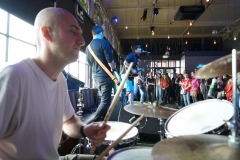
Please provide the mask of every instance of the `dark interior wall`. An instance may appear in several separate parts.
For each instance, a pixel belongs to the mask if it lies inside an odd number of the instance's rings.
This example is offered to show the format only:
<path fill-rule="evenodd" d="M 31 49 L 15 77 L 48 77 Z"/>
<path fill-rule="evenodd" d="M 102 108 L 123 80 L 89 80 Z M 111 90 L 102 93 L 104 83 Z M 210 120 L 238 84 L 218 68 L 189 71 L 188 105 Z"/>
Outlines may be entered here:
<path fill-rule="evenodd" d="M 185 53 L 185 70 L 190 73 L 190 72 L 194 71 L 195 68 L 200 64 L 207 64 L 211 62 L 224 56 L 229 54 L 229 52 L 225 51 L 217 51 L 215 52 L 189 52 Z"/>
<path fill-rule="evenodd" d="M 229 40 L 228 39 L 223 41 L 223 50 L 228 51 L 229 51 L 230 54 L 231 52 L 231 50 L 234 49 L 238 50 L 239 52 L 240 48 L 240 38 L 236 38 L 238 39 L 235 41 L 233 39 Z M 240 37 L 240 34 L 238 34 L 238 37 Z"/>
<path fill-rule="evenodd" d="M 13 0 L 0 0 L 0 8 L 21 19 L 33 25 L 36 16 L 39 11 L 47 7 L 54 7 L 54 0 L 23 0 L 19 1 Z M 91 30 L 94 25 L 94 24 L 87 14 L 83 10 L 80 5 L 76 4 L 76 0 L 57 0 L 57 7 L 63 8 L 69 11 L 78 19 L 79 19 L 79 17 L 77 13 L 83 12 L 83 21 L 78 20 L 80 26 L 82 27 L 83 31 L 83 36 L 85 40 L 86 44 L 84 47 L 81 47 L 81 51 L 85 52 L 85 47 L 89 44 L 92 39 L 92 37 Z M 78 5 L 78 7 L 75 6 Z"/>

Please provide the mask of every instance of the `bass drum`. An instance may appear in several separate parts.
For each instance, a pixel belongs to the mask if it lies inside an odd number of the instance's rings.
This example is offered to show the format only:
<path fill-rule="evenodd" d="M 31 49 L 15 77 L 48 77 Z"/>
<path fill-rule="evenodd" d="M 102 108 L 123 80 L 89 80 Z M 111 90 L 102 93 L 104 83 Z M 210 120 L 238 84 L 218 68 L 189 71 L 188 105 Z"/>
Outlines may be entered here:
<path fill-rule="evenodd" d="M 229 133 L 229 131 L 223 120 L 230 120 L 232 117 L 234 113 L 234 109 L 233 104 L 225 100 L 210 99 L 208 100 L 202 101 L 194 103 L 191 105 L 183 108 L 175 113 L 170 117 L 168 119 L 165 124 L 165 133 L 167 138 L 169 138 L 187 135 L 210 134 L 217 134 L 224 135 Z"/>

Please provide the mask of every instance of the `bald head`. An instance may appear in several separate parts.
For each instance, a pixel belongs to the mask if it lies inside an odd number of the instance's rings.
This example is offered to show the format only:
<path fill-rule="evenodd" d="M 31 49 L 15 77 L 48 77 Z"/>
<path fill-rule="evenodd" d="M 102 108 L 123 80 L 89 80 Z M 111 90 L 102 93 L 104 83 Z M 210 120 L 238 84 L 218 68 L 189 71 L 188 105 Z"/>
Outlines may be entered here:
<path fill-rule="evenodd" d="M 66 17 L 70 15 L 73 17 L 70 12 L 64 9 L 60 8 L 49 7 L 42 10 L 38 13 L 35 19 L 34 25 L 36 33 L 37 39 L 37 45 L 39 45 L 40 41 L 40 31 L 41 27 L 45 26 L 50 28 L 54 30 L 58 25 L 60 23 L 67 19 Z"/>

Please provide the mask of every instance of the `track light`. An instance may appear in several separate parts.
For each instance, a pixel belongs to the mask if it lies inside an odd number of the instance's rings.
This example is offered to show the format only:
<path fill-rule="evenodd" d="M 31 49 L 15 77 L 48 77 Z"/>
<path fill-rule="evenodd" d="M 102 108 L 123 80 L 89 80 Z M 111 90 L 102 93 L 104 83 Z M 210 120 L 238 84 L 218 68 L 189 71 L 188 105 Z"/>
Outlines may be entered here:
<path fill-rule="evenodd" d="M 113 18 L 114 22 L 118 22 L 118 18 L 116 16 L 114 17 Z"/>
<path fill-rule="evenodd" d="M 143 16 L 140 18 L 144 21 L 145 21 L 147 17 L 147 9 L 145 9 L 143 13 Z"/>
<path fill-rule="evenodd" d="M 154 16 L 157 16 L 158 14 L 158 12 L 159 8 L 154 8 L 153 11 Z"/>
<path fill-rule="evenodd" d="M 152 26 L 151 25 L 150 30 L 152 35 L 154 35 L 154 27 Z"/>

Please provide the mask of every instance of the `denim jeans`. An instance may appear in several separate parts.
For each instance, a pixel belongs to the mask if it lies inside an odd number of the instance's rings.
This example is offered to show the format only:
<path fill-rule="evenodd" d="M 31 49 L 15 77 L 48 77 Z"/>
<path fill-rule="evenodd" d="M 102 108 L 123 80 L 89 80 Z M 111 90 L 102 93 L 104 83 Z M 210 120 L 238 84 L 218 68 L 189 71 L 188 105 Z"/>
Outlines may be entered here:
<path fill-rule="evenodd" d="M 159 101 L 163 99 L 162 96 L 162 90 L 161 86 L 157 85 L 156 86 L 156 100 Z"/>
<path fill-rule="evenodd" d="M 144 98 L 145 98 L 146 91 L 144 86 L 140 88 L 137 83 L 134 82 L 134 95 L 136 95 L 139 90 L 140 92 L 140 102 L 144 102 Z"/>
<path fill-rule="evenodd" d="M 185 106 L 190 105 L 190 92 L 186 92 L 186 94 L 183 94 L 183 97 Z"/>
<path fill-rule="evenodd" d="M 112 78 L 105 78 L 107 77 L 102 78 L 98 77 L 94 77 L 95 84 L 98 90 L 102 94 L 101 97 L 101 101 L 95 113 L 95 117 L 94 117 L 93 121 L 97 122 L 98 121 L 103 121 L 107 112 L 109 107 L 110 107 L 111 101 L 111 95 L 113 83 L 114 82 L 110 79 Z"/>

